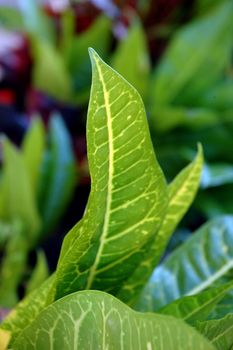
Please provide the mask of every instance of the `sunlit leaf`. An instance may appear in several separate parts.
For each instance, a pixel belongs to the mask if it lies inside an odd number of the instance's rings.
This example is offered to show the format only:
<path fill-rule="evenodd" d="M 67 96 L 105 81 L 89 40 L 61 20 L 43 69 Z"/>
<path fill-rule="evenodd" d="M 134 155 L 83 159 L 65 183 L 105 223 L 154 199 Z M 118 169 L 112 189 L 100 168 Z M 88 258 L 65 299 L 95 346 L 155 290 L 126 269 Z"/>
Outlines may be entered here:
<path fill-rule="evenodd" d="M 160 350 L 164 349 L 175 350 L 214 350 L 214 348 L 208 341 L 192 328 L 180 320 L 168 316 L 152 314 L 144 314 L 138 313 L 132 310 L 115 298 L 105 293 L 94 291 L 83 291 L 65 297 L 56 302 L 43 311 L 33 323 L 22 332 L 13 344 L 13 348 L 24 350 L 32 349 L 37 350 L 45 348 L 57 350 L 64 349 L 80 349 L 84 350 L 95 349 L 105 349 L 118 350 L 122 349 L 133 350 L 147 349 L 148 350 L 155 349 Z"/>
<path fill-rule="evenodd" d="M 167 202 L 165 181 L 161 170 L 156 160 L 150 139 L 144 107 L 138 92 L 117 73 L 104 63 L 95 52 L 91 50 L 91 55 L 93 70 L 93 80 L 88 114 L 87 133 L 89 167 L 91 175 L 92 187 L 87 207 L 83 219 L 66 237 L 64 241 L 56 275 L 57 280 L 56 284 L 55 298 L 59 298 L 73 291 L 84 289 L 101 289 L 115 294 L 120 288 L 122 284 L 132 273 L 143 257 L 141 251 L 153 238 L 161 223 Z"/>
<path fill-rule="evenodd" d="M 0 331 L 4 330 L 10 332 L 10 341 L 13 342 L 21 332 L 25 328 L 30 324 L 47 305 L 47 298 L 48 292 L 51 287 L 52 281 L 55 275 L 53 275 L 48 279 L 38 288 L 32 292 L 20 302 L 17 305 L 10 313 L 6 318 L 1 325 Z"/>
<path fill-rule="evenodd" d="M 149 242 L 149 245 L 145 247 L 144 257 L 138 267 L 130 277 L 124 284 L 118 295 L 119 298 L 126 302 L 130 302 L 131 305 L 151 275 L 152 272 L 161 259 L 169 240 L 177 225 L 188 209 L 192 202 L 198 188 L 203 162 L 203 158 L 201 146 L 199 146 L 198 154 L 192 163 L 180 172 L 168 187 L 168 205 L 166 213 L 160 228 L 153 242 Z"/>

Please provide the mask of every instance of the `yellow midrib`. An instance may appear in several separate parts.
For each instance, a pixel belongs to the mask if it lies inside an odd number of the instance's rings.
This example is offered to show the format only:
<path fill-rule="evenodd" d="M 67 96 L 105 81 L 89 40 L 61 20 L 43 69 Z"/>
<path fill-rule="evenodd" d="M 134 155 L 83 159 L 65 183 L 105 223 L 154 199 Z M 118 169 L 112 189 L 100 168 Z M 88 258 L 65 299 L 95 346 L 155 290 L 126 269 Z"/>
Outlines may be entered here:
<path fill-rule="evenodd" d="M 106 88 L 101 69 L 98 63 L 95 58 L 96 65 L 100 80 L 102 84 L 105 104 L 107 119 L 108 138 L 109 142 L 109 172 L 107 192 L 106 208 L 103 229 L 102 234 L 100 240 L 100 245 L 94 262 L 90 270 L 89 276 L 87 282 L 86 289 L 90 289 L 96 273 L 96 269 L 99 263 L 104 246 L 106 237 L 108 232 L 109 223 L 110 215 L 110 210 L 112 199 L 112 191 L 113 169 L 113 155 L 114 153 L 112 140 L 113 140 L 112 126 L 111 119 L 111 113 L 109 99 L 109 94 Z"/>

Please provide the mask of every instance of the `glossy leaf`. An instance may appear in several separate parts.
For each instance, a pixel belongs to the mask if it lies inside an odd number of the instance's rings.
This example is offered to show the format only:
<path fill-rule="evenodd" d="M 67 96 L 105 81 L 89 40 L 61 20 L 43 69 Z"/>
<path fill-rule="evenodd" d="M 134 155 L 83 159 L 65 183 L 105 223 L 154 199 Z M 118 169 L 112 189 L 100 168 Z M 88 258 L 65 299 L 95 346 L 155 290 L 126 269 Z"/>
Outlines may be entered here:
<path fill-rule="evenodd" d="M 111 66 L 118 72 L 130 83 L 137 89 L 144 101 L 147 96 L 148 83 L 150 70 L 150 63 L 149 54 L 146 41 L 145 35 L 142 27 L 139 21 L 138 21 L 132 25 L 127 34 L 118 45 L 111 60 Z"/>
<path fill-rule="evenodd" d="M 163 306 L 185 295 L 194 295 L 205 290 L 207 288 L 212 286 L 228 272 L 233 268 L 233 216 L 222 216 L 211 221 L 204 225 L 188 240 L 180 247 L 173 252 L 154 272 L 141 295 L 137 307 L 139 310 L 148 311 L 157 310 Z"/>
<path fill-rule="evenodd" d="M 167 204 L 165 179 L 156 160 L 150 138 L 144 107 L 137 91 L 130 85 L 117 73 L 104 63 L 95 52 L 91 51 L 93 78 L 88 115 L 87 130 L 88 155 L 92 186 L 91 192 L 85 214 L 81 222 L 73 228 L 64 241 L 56 275 L 55 298 L 59 298 L 69 293 L 82 289 L 100 289 L 116 294 L 122 284 L 132 273 L 143 257 L 141 251 L 154 237 L 155 232 L 159 227 Z"/>
<path fill-rule="evenodd" d="M 232 11 L 233 9 L 231 1 L 224 1 L 204 16 L 185 26 L 176 32 L 164 56 L 157 67 L 152 80 L 150 89 L 151 93 L 150 99 L 152 108 L 156 108 L 156 105 L 169 103 L 174 101 L 180 93 L 179 102 L 189 99 L 190 101 L 190 96 L 185 96 L 185 94 L 195 94 L 202 89 L 212 85 L 213 81 L 222 73 L 222 70 L 230 58 L 232 33 Z M 187 90 L 187 83 L 191 83 Z"/>
<path fill-rule="evenodd" d="M 133 350 L 145 349 L 149 350 L 154 349 L 161 350 L 167 348 L 170 350 L 214 350 L 214 348 L 208 341 L 192 328 L 179 320 L 168 316 L 152 314 L 142 314 L 135 312 L 113 297 L 107 294 L 96 291 L 83 291 L 65 297 L 59 300 L 44 310 L 32 324 L 23 331 L 13 344 L 13 348 L 21 350 L 38 350 L 43 348 L 50 349 L 80 349 L 84 350 L 95 349 L 101 349 L 118 350 L 122 349 Z"/>
<path fill-rule="evenodd" d="M 193 162 L 180 172 L 170 185 L 168 187 L 168 205 L 166 213 L 160 228 L 153 241 L 145 248 L 144 257 L 141 263 L 129 279 L 124 283 L 122 288 L 118 294 L 118 297 L 124 301 L 132 304 L 138 294 L 143 288 L 164 253 L 167 244 L 177 225 L 188 209 L 192 202 L 197 190 L 199 184 L 203 161 L 203 158 L 201 146 L 199 146 L 198 154 Z"/>
<path fill-rule="evenodd" d="M 49 161 L 45 164 L 46 168 L 44 174 L 41 179 L 40 198 L 40 208 L 43 220 L 43 227 L 42 234 L 44 235 L 53 228 L 54 228 L 71 198 L 75 183 L 75 161 L 70 136 L 63 121 L 60 116 L 54 115 L 51 119 L 49 127 L 50 146 Z"/>
<path fill-rule="evenodd" d="M 30 184 L 30 180 L 24 160 L 22 155 L 11 142 L 5 139 L 3 145 L 3 154 L 4 158 L 3 167 L 3 186 L 6 215 L 8 219 L 15 218 L 21 219 L 24 223 L 25 228 L 28 233 L 28 239 L 32 241 L 36 239 L 40 225 L 40 220 L 36 204 L 36 200 Z"/>
<path fill-rule="evenodd" d="M 23 141 L 22 150 L 24 159 L 30 179 L 30 180 L 34 194 L 36 195 L 37 193 L 38 182 L 43 155 L 45 147 L 45 131 L 42 122 L 40 118 L 36 118 L 32 120 L 32 124 L 27 132 Z"/>
<path fill-rule="evenodd" d="M 2 331 L 6 331 L 10 337 L 11 344 L 17 337 L 38 315 L 47 305 L 47 298 L 48 292 L 50 289 L 54 276 L 53 274 L 50 278 L 45 281 L 42 285 L 32 292 L 21 301 L 17 305 L 10 313 L 3 322 L 0 326 L 0 336 Z"/>
<path fill-rule="evenodd" d="M 208 321 L 204 322 L 198 322 L 196 325 L 196 329 L 201 333 L 207 338 L 209 339 L 211 343 L 215 346 L 216 349 L 221 350 L 231 350 L 233 346 L 233 313 L 231 313 L 221 319 Z"/>
<path fill-rule="evenodd" d="M 218 303 L 222 300 L 229 290 L 233 290 L 233 283 L 232 282 L 225 284 L 215 288 L 211 288 L 208 290 L 193 296 L 189 296 L 183 297 L 167 305 L 163 308 L 159 310 L 160 313 L 173 316 L 177 318 L 180 318 L 187 322 L 192 324 L 196 321 L 202 321 L 206 320 L 211 311 L 215 308 Z"/>

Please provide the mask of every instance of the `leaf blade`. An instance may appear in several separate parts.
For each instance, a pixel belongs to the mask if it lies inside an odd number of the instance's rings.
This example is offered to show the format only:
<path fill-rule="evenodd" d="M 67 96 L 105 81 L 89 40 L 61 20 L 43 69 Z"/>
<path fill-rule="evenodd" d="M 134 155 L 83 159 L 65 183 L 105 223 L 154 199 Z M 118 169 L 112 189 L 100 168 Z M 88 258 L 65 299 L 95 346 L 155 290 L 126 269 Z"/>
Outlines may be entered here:
<path fill-rule="evenodd" d="M 89 107 L 87 132 L 89 164 L 92 181 L 92 189 L 82 224 L 77 226 L 65 239 L 57 274 L 57 281 L 63 281 L 57 291 L 57 297 L 67 294 L 69 289 L 76 290 L 87 288 L 105 289 L 111 288 L 112 292 L 120 286 L 122 280 L 128 276 L 140 259 L 140 247 L 149 241 L 160 224 L 162 214 L 166 205 L 166 187 L 163 175 L 155 157 L 149 135 L 143 104 L 136 90 L 119 75 L 103 62 L 96 53 L 92 52 L 93 76 L 93 82 Z M 117 264 L 127 266 L 123 273 L 116 269 Z M 84 253 L 78 252 L 74 247 L 82 244 Z M 72 269 L 72 283 L 67 281 L 65 277 L 68 271 L 71 280 L 71 274 Z M 143 236 L 140 230 L 145 223 Z M 77 277 L 76 263 L 79 267 L 79 272 Z M 157 190 L 160 189 L 160 197 Z M 131 235 L 134 230 L 134 237 Z"/>
<path fill-rule="evenodd" d="M 216 349 L 221 350 L 225 350 L 232 349 L 233 343 L 233 315 L 232 313 L 227 315 L 223 318 L 218 320 L 214 320 L 202 322 L 198 322 L 196 325 L 196 329 L 201 333 L 207 338 L 209 339 L 211 343 L 215 346 Z"/>
<path fill-rule="evenodd" d="M 127 349 L 132 350 L 147 349 L 147 350 L 155 348 L 159 350 L 165 349 L 169 344 L 169 350 L 194 350 L 198 349 L 203 350 L 213 350 L 214 348 L 207 340 L 190 327 L 181 321 L 169 316 L 150 314 L 143 314 L 137 313 L 126 306 L 118 300 L 107 294 L 95 291 L 86 291 L 73 294 L 59 300 L 42 312 L 39 316 L 19 337 L 13 345 L 14 346 L 23 350 L 37 349 L 44 348 L 57 350 L 61 348 L 68 349 L 109 349 L 113 350 Z M 69 337 L 64 336 L 69 328 Z M 39 330 L 40 337 L 35 336 Z M 48 329 L 51 334 L 48 334 Z"/>
<path fill-rule="evenodd" d="M 217 304 L 222 300 L 229 290 L 232 290 L 233 286 L 233 282 L 231 282 L 224 285 L 214 288 L 208 290 L 193 296 L 187 296 L 177 300 L 159 310 L 160 313 L 170 315 L 175 317 L 180 318 L 187 322 L 192 324 L 196 321 L 203 321 L 207 319 L 207 317 Z"/>
<path fill-rule="evenodd" d="M 141 295 L 137 306 L 139 310 L 156 310 L 170 302 L 186 295 L 194 295 L 210 287 L 220 279 L 233 268 L 233 252 L 232 239 L 233 233 L 232 229 L 233 225 L 233 216 L 227 215 L 212 220 L 203 226 L 188 240 L 180 247 L 173 252 L 154 272 Z"/>
<path fill-rule="evenodd" d="M 134 272 L 134 273 L 124 285 L 118 294 L 118 297 L 122 300 L 131 304 L 135 302 L 136 298 L 146 283 L 154 269 L 159 262 L 165 250 L 167 244 L 177 225 L 184 215 L 190 206 L 197 191 L 200 179 L 203 161 L 202 147 L 199 144 L 198 153 L 194 161 L 180 172 L 168 187 L 168 203 L 166 213 L 159 229 L 153 241 L 148 244 L 145 248 L 144 258 L 141 263 Z"/>

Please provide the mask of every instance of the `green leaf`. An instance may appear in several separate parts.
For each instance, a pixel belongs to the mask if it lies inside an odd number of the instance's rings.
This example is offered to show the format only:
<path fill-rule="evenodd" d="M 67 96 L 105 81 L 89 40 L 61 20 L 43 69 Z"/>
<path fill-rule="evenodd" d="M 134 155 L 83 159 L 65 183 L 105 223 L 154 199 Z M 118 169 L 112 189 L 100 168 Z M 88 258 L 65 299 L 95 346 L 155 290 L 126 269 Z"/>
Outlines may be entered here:
<path fill-rule="evenodd" d="M 56 48 L 48 42 L 34 38 L 33 43 L 33 54 L 34 58 L 33 75 L 33 81 L 34 87 L 56 99 L 62 102 L 70 102 L 72 99 L 72 95 L 71 78 L 62 56 Z"/>
<path fill-rule="evenodd" d="M 215 346 L 216 349 L 221 350 L 231 350 L 233 345 L 233 313 L 229 314 L 223 318 L 218 320 L 214 320 L 203 322 L 198 322 L 196 325 L 196 329 L 205 336 L 205 337 L 209 339 L 211 343 Z"/>
<path fill-rule="evenodd" d="M 66 45 L 66 50 L 62 53 L 65 54 L 67 65 L 69 69 L 70 74 L 72 78 L 72 85 L 75 92 L 74 100 L 79 104 L 88 100 L 91 81 L 91 66 L 89 61 L 88 52 L 88 47 L 92 47 L 100 53 L 101 57 L 106 57 L 109 48 L 111 35 L 111 22 L 108 17 L 103 16 L 99 16 L 96 20 L 92 26 L 87 30 L 81 34 L 72 38 Z M 61 48 L 62 49 L 64 48 L 64 42 Z"/>
<path fill-rule="evenodd" d="M 62 215 L 67 205 L 71 198 L 76 181 L 75 160 L 72 148 L 71 138 L 62 119 L 59 115 L 54 115 L 50 120 L 49 128 L 50 148 L 50 152 L 48 162 L 45 164 L 47 168 L 45 169 L 44 174 L 41 179 L 40 198 L 40 209 L 43 220 L 43 226 L 41 234 L 44 235 L 55 227 L 59 219 Z"/>
<path fill-rule="evenodd" d="M 141 263 L 131 276 L 124 284 L 117 296 L 122 300 L 131 304 L 133 304 L 138 294 L 143 288 L 145 284 L 151 275 L 154 269 L 159 262 L 165 250 L 167 244 L 177 225 L 188 209 L 192 202 L 197 190 L 199 184 L 203 161 L 202 148 L 199 146 L 198 154 L 193 162 L 184 169 L 182 170 L 168 187 L 168 205 L 166 213 L 160 228 L 153 241 L 148 244 L 145 248 L 144 258 L 142 259 Z"/>
<path fill-rule="evenodd" d="M 233 79 L 225 79 L 214 86 L 210 87 L 206 92 L 199 97 L 198 102 L 201 105 L 208 108 L 225 110 L 228 109 L 232 109 L 233 107 Z"/>
<path fill-rule="evenodd" d="M 150 121 L 150 125 L 154 130 L 165 133 L 177 127 L 183 126 L 192 130 L 195 129 L 199 130 L 205 127 L 218 125 L 220 122 L 220 117 L 216 111 L 205 108 L 199 107 L 191 108 L 175 106 L 165 106 L 161 107 L 155 106 L 155 111 L 151 111 Z"/>
<path fill-rule="evenodd" d="M 232 1 L 220 2 L 218 6 L 204 16 L 188 24 L 176 32 L 166 52 L 155 71 L 151 83 L 150 90 L 151 92 L 150 101 L 152 108 L 156 109 L 156 105 L 163 104 L 167 104 L 175 100 L 180 102 L 188 100 L 194 102 L 193 96 L 212 85 L 218 78 L 226 64 L 230 59 L 232 43 L 232 30 L 233 26 L 232 15 L 233 8 Z"/>
<path fill-rule="evenodd" d="M 150 137 L 143 103 L 137 91 L 116 72 L 103 62 L 95 52 L 90 50 L 93 70 L 93 80 L 88 114 L 87 129 L 88 156 L 92 185 L 87 207 L 83 219 L 65 238 L 56 274 L 55 299 L 59 298 L 69 293 L 82 289 L 101 289 L 116 294 L 122 284 L 132 273 L 143 257 L 141 251 L 147 243 L 152 241 L 164 215 L 167 202 L 165 179 L 155 157 Z"/>
<path fill-rule="evenodd" d="M 208 164 L 210 165 L 205 164 L 202 175 L 201 183 L 201 187 L 204 188 L 214 187 L 230 183 L 233 183 L 233 165 L 229 164 L 223 164 L 219 163 L 221 164 Z"/>
<path fill-rule="evenodd" d="M 168 316 L 152 314 L 141 314 L 134 311 L 110 295 L 96 291 L 83 291 L 67 296 L 56 302 L 43 311 L 33 323 L 22 332 L 13 344 L 13 348 L 22 350 L 57 349 L 80 349 L 84 350 L 95 349 L 101 349 L 118 350 L 122 349 L 133 350 L 145 349 L 149 350 L 154 349 L 160 350 L 164 349 L 175 350 L 214 350 L 214 348 L 208 341 L 192 328 L 187 325 L 180 320 Z"/>
<path fill-rule="evenodd" d="M 212 286 L 228 272 L 233 268 L 233 216 L 223 216 L 212 220 L 203 226 L 188 240 L 180 247 L 173 252 L 154 272 L 141 295 L 137 307 L 140 311 L 146 311 L 157 310 L 163 306 L 185 295 L 194 295 L 201 292 L 207 288 Z"/>
<path fill-rule="evenodd" d="M 0 307 L 10 308 L 14 307 L 18 300 L 18 288 L 24 274 L 27 262 L 27 255 L 29 248 L 28 239 L 25 234 L 24 229 L 21 223 L 17 221 L 11 225 L 11 235 L 6 244 L 6 245 L 2 261 L 1 260 L 0 277 Z"/>
<path fill-rule="evenodd" d="M 33 191 L 35 195 L 37 194 L 38 182 L 38 177 L 39 179 L 41 165 L 45 148 L 45 130 L 42 122 L 40 118 L 34 118 L 32 123 L 23 141 L 22 150 L 24 159 L 30 179 Z"/>
<path fill-rule="evenodd" d="M 22 17 L 20 13 L 16 9 L 11 7 L 1 6 L 0 9 L 0 21 L 1 27 L 3 27 L 12 30 L 12 29 L 17 30 L 24 30 L 24 26 Z"/>
<path fill-rule="evenodd" d="M 32 190 L 29 176 L 23 156 L 15 147 L 11 142 L 5 139 L 3 143 L 3 189 L 7 219 L 17 218 L 23 221 L 28 238 L 31 242 L 38 237 L 37 236 L 40 225 L 40 220 L 36 204 L 36 199 Z"/>
<path fill-rule="evenodd" d="M 194 324 L 195 321 L 202 321 L 206 320 L 209 314 L 224 297 L 228 291 L 233 289 L 233 282 L 231 282 L 215 288 L 211 288 L 208 290 L 193 296 L 189 296 L 183 297 L 167 305 L 163 308 L 159 310 L 160 313 L 173 316 L 177 318 L 181 318 L 186 322 Z"/>
<path fill-rule="evenodd" d="M 138 19 L 131 27 L 128 32 L 127 36 L 119 43 L 115 51 L 111 61 L 111 66 L 123 76 L 128 81 L 137 89 L 143 99 L 145 99 L 147 96 L 148 83 L 150 70 L 150 62 L 148 50 L 144 31 Z"/>
<path fill-rule="evenodd" d="M 4 320 L 0 326 L 0 336 L 2 330 L 8 331 L 10 334 L 11 342 L 13 342 L 21 332 L 25 328 L 30 324 L 47 305 L 47 296 L 50 289 L 53 281 L 54 275 L 53 275 L 48 279 L 38 288 L 32 292 L 16 305 L 16 306 Z"/>
<path fill-rule="evenodd" d="M 49 275 L 49 269 L 48 269 L 46 257 L 43 251 L 41 250 L 37 252 L 37 260 L 36 265 L 33 271 L 29 281 L 27 284 L 26 292 L 27 294 L 38 288 L 48 277 Z"/>

